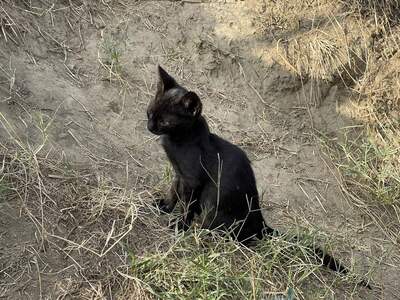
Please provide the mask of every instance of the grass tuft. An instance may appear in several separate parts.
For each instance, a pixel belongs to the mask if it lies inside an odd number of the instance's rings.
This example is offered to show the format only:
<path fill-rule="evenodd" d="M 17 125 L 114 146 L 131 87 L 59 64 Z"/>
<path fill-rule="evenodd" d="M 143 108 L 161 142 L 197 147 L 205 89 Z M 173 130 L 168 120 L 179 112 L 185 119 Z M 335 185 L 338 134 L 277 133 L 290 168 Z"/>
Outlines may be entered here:
<path fill-rule="evenodd" d="M 337 152 L 340 157 L 338 157 L 338 168 L 351 186 L 355 189 L 355 193 L 374 204 L 391 205 L 400 205 L 400 148 L 387 141 L 379 144 L 371 137 L 359 136 L 355 139 L 349 134 L 345 133 L 345 138 L 343 142 L 338 144 Z"/>
<path fill-rule="evenodd" d="M 115 40 L 110 37 L 106 38 L 105 36 L 102 41 L 101 48 L 102 52 L 101 59 L 103 63 L 104 64 L 109 67 L 110 71 L 110 73 L 113 73 L 120 74 L 122 70 L 121 61 L 122 51 L 121 49 Z"/>
<path fill-rule="evenodd" d="M 323 281 L 320 269 L 322 263 L 315 259 L 310 247 L 315 244 L 315 235 L 304 236 L 299 242 L 290 242 L 291 234 L 263 240 L 253 249 L 245 248 L 222 236 L 216 235 L 204 230 L 194 230 L 194 232 L 180 235 L 168 250 L 151 255 L 139 256 L 131 255 L 131 275 L 135 282 L 140 282 L 148 292 L 158 299 L 272 299 L 280 295 L 279 299 L 293 299 L 294 295 L 301 299 L 306 298 L 311 295 L 303 287 L 316 278 Z M 325 284 L 317 294 L 326 296 L 331 293 L 329 285 Z"/>
<path fill-rule="evenodd" d="M 321 143 L 325 151 L 335 165 L 339 174 L 338 180 L 344 194 L 358 209 L 362 210 L 365 214 L 382 232 L 385 237 L 390 241 L 397 244 L 400 226 L 400 148 L 398 144 L 399 131 L 391 128 L 381 128 L 381 134 L 377 135 L 375 129 L 366 127 L 364 131 L 360 131 L 360 127 L 344 129 L 342 138 L 338 140 L 337 138 L 330 139 L 325 136 L 321 138 Z"/>

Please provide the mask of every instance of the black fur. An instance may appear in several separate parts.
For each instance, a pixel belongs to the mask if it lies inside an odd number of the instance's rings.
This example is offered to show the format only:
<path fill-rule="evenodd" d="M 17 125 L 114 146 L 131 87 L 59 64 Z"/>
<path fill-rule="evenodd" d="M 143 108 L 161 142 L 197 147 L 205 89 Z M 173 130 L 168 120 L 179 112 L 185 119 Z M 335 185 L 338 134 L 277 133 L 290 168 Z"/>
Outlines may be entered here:
<path fill-rule="evenodd" d="M 255 177 L 249 160 L 245 153 L 238 147 L 210 132 L 206 120 L 201 116 L 202 104 L 198 96 L 181 86 L 162 68 L 158 67 L 159 77 L 157 92 L 154 100 L 149 104 L 147 112 L 148 120 L 148 129 L 153 133 L 161 136 L 162 145 L 175 171 L 175 177 L 168 196 L 158 204 L 164 212 L 172 212 L 178 200 L 182 201 L 186 206 L 183 219 L 179 224 L 180 229 L 187 230 L 195 215 L 200 214 L 203 228 L 214 229 L 218 228 L 230 232 L 234 238 L 243 243 L 247 243 L 255 238 L 262 239 L 264 235 L 272 235 L 275 231 L 265 223 L 260 208 Z M 349 271 L 329 255 L 317 247 L 314 252 L 318 258 L 322 259 L 324 265 L 333 270 L 344 274 Z"/>

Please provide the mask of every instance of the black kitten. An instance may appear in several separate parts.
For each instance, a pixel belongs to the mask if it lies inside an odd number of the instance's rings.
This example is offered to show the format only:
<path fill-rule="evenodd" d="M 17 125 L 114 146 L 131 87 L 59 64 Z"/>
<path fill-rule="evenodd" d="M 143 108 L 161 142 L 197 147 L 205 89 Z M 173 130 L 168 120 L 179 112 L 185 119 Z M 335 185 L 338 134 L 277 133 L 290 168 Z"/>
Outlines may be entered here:
<path fill-rule="evenodd" d="M 179 227 L 185 230 L 189 227 L 196 213 L 202 216 L 202 227 L 210 229 L 218 228 L 231 231 L 234 237 L 240 241 L 246 241 L 255 236 L 262 239 L 264 229 L 272 231 L 264 222 L 260 209 L 255 179 L 249 160 L 244 152 L 238 147 L 209 132 L 206 120 L 201 116 L 202 104 L 198 96 L 177 84 L 175 80 L 159 67 L 159 80 L 157 93 L 155 98 L 148 107 L 148 129 L 153 133 L 162 136 L 162 145 L 175 171 L 175 178 L 168 198 L 161 202 L 161 207 L 164 211 L 171 212 L 179 198 L 186 206 L 186 211 Z"/>
<path fill-rule="evenodd" d="M 240 242 L 245 243 L 255 238 L 261 239 L 265 235 L 272 235 L 275 231 L 265 224 L 260 208 L 255 177 L 249 160 L 245 153 L 238 147 L 210 132 L 206 120 L 201 116 L 202 108 L 202 103 L 197 95 L 181 86 L 162 68 L 158 66 L 159 78 L 155 99 L 149 104 L 147 112 L 149 131 L 157 135 L 161 135 L 162 145 L 175 171 L 175 178 L 167 198 L 159 203 L 161 209 L 170 213 L 174 208 L 178 200 L 182 201 L 186 207 L 183 218 L 179 224 L 180 229 L 186 230 L 190 226 L 195 214 L 202 215 L 202 227 L 209 229 L 214 229 L 218 228 L 230 232 L 232 236 Z M 329 255 L 318 248 L 313 250 L 317 257 L 322 259 L 324 265 L 335 271 L 345 273 L 349 271 Z"/>

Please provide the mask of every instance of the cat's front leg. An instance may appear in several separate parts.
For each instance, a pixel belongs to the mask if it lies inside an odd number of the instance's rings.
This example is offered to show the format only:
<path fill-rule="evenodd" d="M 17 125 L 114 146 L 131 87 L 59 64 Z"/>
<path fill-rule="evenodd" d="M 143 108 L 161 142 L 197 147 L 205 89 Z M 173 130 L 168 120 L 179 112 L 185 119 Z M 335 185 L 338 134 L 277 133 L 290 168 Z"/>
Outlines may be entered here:
<path fill-rule="evenodd" d="M 200 214 L 200 208 L 198 200 L 200 188 L 193 188 L 192 186 L 184 184 L 182 180 L 182 191 L 180 200 L 182 205 L 181 209 L 182 215 L 177 224 L 179 230 L 184 230 L 184 231 L 188 230 L 190 226 L 193 221 L 195 214 Z"/>
<path fill-rule="evenodd" d="M 182 189 L 181 186 L 181 180 L 179 176 L 176 176 L 173 181 L 171 186 L 166 197 L 164 199 L 160 199 L 157 204 L 158 207 L 162 212 L 167 213 L 171 213 L 173 210 L 178 200 L 181 196 Z"/>
<path fill-rule="evenodd" d="M 178 230 L 181 231 L 181 230 L 186 231 L 188 230 L 190 226 L 193 221 L 195 212 L 194 209 L 189 206 L 183 213 L 183 216 L 179 220 L 177 223 Z"/>

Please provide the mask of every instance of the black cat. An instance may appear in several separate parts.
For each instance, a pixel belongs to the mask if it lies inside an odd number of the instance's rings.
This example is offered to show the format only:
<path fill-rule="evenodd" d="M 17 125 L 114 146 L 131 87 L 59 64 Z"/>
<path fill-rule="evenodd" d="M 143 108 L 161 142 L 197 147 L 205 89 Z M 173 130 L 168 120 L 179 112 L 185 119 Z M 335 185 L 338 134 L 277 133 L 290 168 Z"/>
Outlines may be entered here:
<path fill-rule="evenodd" d="M 148 130 L 157 135 L 161 135 L 162 145 L 175 171 L 175 178 L 167 198 L 159 202 L 159 207 L 166 212 L 172 212 L 178 200 L 183 202 L 186 207 L 183 218 L 179 224 L 180 229 L 187 230 L 196 214 L 201 215 L 202 227 L 209 229 L 220 229 L 230 232 L 233 237 L 243 243 L 248 243 L 255 238 L 262 239 L 264 235 L 271 235 L 277 232 L 266 224 L 261 213 L 255 177 L 249 160 L 245 153 L 238 147 L 210 132 L 206 121 L 202 116 L 202 103 L 197 95 L 181 86 L 163 69 L 158 66 L 159 78 L 156 95 L 153 101 L 149 104 L 147 112 L 148 122 Z M 335 271 L 342 273 L 349 271 L 333 258 L 318 248 L 313 248 L 315 255 L 322 260 L 324 265 Z"/>
<path fill-rule="evenodd" d="M 185 215 L 180 225 L 181 229 L 187 229 L 192 221 L 195 214 L 202 214 L 202 224 L 205 228 L 212 229 L 219 228 L 232 231 L 234 237 L 243 242 L 255 236 L 262 239 L 264 229 L 272 233 L 272 229 L 265 225 L 260 209 L 255 178 L 249 160 L 244 152 L 238 147 L 209 132 L 206 120 L 201 116 L 202 104 L 198 96 L 177 84 L 175 80 L 159 66 L 159 80 L 157 93 L 155 98 L 148 107 L 148 129 L 153 133 L 162 136 L 162 144 L 175 172 L 175 178 L 169 196 L 161 204 L 163 211 L 172 211 L 179 198 L 186 206 Z"/>

